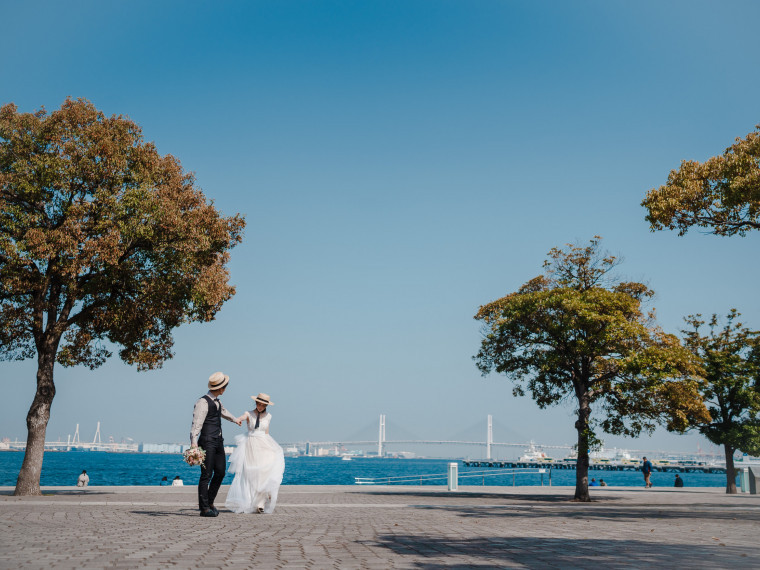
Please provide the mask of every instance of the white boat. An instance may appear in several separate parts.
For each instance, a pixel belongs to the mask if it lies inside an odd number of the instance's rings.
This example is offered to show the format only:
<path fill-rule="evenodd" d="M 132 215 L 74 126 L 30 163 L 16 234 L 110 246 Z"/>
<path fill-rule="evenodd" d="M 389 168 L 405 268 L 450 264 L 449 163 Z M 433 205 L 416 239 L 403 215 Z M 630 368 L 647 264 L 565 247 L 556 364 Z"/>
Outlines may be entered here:
<path fill-rule="evenodd" d="M 760 467 L 760 457 L 751 456 L 747 454 L 743 454 L 738 457 L 735 454 L 734 459 L 734 467 L 737 468 L 741 467 L 752 466 L 756 468 Z M 725 461 L 719 463 L 722 463 L 725 467 Z"/>
<path fill-rule="evenodd" d="M 609 462 L 622 463 L 637 462 L 637 460 L 633 458 L 627 450 L 623 449 L 614 448 L 611 450 L 603 448 L 601 450 L 589 453 L 589 457 L 592 462 L 609 463 Z"/>
<path fill-rule="evenodd" d="M 343 455 L 341 458 L 342 461 L 350 461 L 352 460 L 351 456 L 347 455 Z"/>
<path fill-rule="evenodd" d="M 537 449 L 532 441 L 531 441 L 528 449 L 524 451 L 524 454 L 519 457 L 518 462 L 550 462 L 554 460 L 549 457 L 542 451 Z"/>

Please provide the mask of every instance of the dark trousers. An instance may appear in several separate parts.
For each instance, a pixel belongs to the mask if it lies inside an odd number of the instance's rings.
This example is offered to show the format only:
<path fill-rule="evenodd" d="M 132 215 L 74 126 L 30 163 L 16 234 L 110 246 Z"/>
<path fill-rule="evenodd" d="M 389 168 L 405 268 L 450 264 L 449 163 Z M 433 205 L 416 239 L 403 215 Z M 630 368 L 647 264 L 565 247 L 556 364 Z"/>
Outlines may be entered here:
<path fill-rule="evenodd" d="M 203 511 L 208 510 L 214 501 L 224 478 L 226 469 L 226 458 L 224 450 L 223 439 L 220 438 L 208 439 L 202 437 L 198 440 L 198 444 L 206 453 L 205 461 L 202 466 L 198 489 L 199 508 Z"/>

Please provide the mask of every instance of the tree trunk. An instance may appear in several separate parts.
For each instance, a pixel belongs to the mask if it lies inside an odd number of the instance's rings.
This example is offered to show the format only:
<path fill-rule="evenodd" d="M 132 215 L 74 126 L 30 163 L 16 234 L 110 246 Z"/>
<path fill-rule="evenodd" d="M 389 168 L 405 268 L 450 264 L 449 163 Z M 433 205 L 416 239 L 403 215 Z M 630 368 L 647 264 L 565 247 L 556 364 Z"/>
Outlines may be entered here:
<path fill-rule="evenodd" d="M 50 416 L 50 409 L 55 393 L 55 387 L 53 379 L 53 371 L 55 359 L 55 348 L 47 350 L 39 350 L 38 355 L 37 390 L 33 402 L 27 416 L 27 425 L 28 433 L 24 459 L 18 477 L 14 495 L 41 495 L 40 484 L 40 478 L 43 459 L 46 429 Z"/>
<path fill-rule="evenodd" d="M 578 433 L 576 473 L 576 486 L 574 500 L 586 502 L 591 501 L 588 488 L 589 454 L 589 423 L 590 409 L 587 394 L 582 394 L 579 398 L 578 420 L 576 421 L 575 426 Z"/>
<path fill-rule="evenodd" d="M 726 491 L 727 494 L 737 494 L 736 479 L 736 473 L 735 473 L 733 456 L 735 449 L 727 444 L 724 444 L 725 457 L 726 463 L 726 478 L 727 476 Z"/>

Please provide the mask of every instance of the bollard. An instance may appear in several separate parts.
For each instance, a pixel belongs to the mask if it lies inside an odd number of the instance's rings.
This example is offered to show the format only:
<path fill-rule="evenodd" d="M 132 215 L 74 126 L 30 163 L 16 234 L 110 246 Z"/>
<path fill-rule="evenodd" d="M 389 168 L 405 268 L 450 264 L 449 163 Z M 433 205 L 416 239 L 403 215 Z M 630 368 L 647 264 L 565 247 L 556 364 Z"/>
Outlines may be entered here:
<path fill-rule="evenodd" d="M 749 493 L 749 470 L 747 467 L 743 467 L 738 469 L 740 492 L 745 493 Z"/>
<path fill-rule="evenodd" d="M 753 466 L 748 467 L 749 491 L 750 494 L 757 494 L 760 490 L 760 468 Z"/>
<path fill-rule="evenodd" d="M 458 463 L 453 462 L 448 464 L 448 491 L 458 491 Z"/>

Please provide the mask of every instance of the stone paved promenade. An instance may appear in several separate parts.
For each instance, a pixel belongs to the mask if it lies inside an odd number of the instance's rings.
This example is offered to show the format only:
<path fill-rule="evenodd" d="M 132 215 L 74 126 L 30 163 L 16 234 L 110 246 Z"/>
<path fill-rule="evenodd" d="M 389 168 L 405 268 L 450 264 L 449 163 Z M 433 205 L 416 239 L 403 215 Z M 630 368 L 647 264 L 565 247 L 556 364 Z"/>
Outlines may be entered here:
<path fill-rule="evenodd" d="M 410 569 L 471 568 L 709 568 L 760 568 L 760 495 L 726 496 L 721 489 L 638 489 L 612 487 L 592 489 L 593 504 L 571 503 L 572 489 L 563 487 L 466 487 L 453 494 L 440 487 L 369 487 L 283 486 L 275 513 L 271 515 L 236 515 L 223 509 L 218 518 L 199 518 L 193 487 L 91 487 L 84 490 L 68 487 L 45 488 L 41 497 L 15 498 L 10 488 L 0 488 L 0 568 L 269 568 Z M 222 508 L 226 486 L 216 502 Z"/>

